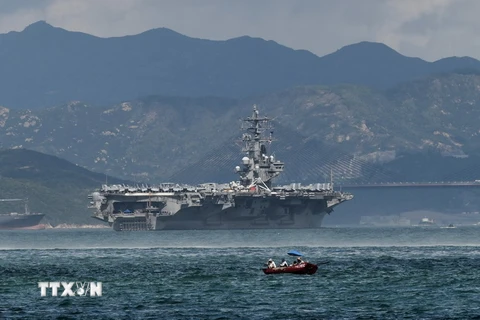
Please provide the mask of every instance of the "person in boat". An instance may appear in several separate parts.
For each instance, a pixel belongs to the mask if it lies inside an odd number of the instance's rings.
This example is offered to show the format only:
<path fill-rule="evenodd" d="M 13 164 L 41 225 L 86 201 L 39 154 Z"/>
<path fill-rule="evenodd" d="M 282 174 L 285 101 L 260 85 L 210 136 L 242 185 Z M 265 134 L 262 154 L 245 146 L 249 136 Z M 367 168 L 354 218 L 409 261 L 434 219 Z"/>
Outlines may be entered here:
<path fill-rule="evenodd" d="M 301 258 L 302 257 L 297 257 L 297 258 L 293 263 L 292 265 L 296 265 L 300 264 L 304 262 Z"/>
<path fill-rule="evenodd" d="M 269 259 L 267 263 L 267 267 L 270 268 L 276 268 L 276 266 L 275 262 L 271 259 Z"/>
<path fill-rule="evenodd" d="M 285 259 L 286 258 L 283 258 L 281 263 L 280 266 L 281 267 L 287 267 L 288 265 L 288 264 Z"/>

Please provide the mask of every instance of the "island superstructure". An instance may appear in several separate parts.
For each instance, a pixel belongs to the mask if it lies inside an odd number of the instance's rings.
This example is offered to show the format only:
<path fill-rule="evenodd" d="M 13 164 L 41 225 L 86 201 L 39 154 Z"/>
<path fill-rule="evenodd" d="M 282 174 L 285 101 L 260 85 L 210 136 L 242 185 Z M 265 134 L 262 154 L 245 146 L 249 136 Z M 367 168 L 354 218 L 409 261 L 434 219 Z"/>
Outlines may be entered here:
<path fill-rule="evenodd" d="M 117 231 L 135 230 L 196 229 L 250 229 L 273 228 L 319 228 L 326 213 L 332 212 L 334 207 L 353 198 L 352 194 L 333 190 L 333 183 L 316 183 L 303 186 L 298 182 L 276 187 L 272 180 L 284 171 L 284 163 L 276 159 L 269 149 L 272 141 L 272 119 L 260 116 L 255 105 L 252 116 L 243 119 L 245 132 L 242 137 L 244 156 L 241 160 L 241 164 L 234 168 L 240 180 L 224 184 L 214 183 L 205 183 L 197 185 L 184 185 L 172 183 L 164 183 L 154 186 L 146 186 L 104 185 L 89 196 L 90 208 L 94 210 L 93 217 L 108 223 Z"/>

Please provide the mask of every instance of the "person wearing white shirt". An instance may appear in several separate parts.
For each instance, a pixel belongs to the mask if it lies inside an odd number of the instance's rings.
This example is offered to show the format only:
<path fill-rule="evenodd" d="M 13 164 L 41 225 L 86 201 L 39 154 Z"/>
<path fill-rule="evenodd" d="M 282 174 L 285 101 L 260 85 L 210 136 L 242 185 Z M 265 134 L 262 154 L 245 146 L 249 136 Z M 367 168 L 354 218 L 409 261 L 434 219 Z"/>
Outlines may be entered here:
<path fill-rule="evenodd" d="M 269 259 L 267 264 L 268 268 L 276 268 L 276 266 L 275 262 L 271 259 Z"/>

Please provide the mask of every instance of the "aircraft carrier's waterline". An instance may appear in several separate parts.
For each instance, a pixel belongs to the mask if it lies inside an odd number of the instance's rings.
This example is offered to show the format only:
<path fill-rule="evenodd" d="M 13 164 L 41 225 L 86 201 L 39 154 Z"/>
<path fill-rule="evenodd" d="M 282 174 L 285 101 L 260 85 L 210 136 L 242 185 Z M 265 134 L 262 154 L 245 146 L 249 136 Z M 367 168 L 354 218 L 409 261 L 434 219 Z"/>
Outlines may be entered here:
<path fill-rule="evenodd" d="M 325 214 L 331 212 L 336 205 L 353 198 L 349 193 L 334 191 L 332 183 L 320 183 L 303 186 L 297 183 L 284 186 L 274 186 L 271 181 L 283 171 L 284 163 L 274 158 L 268 150 L 272 140 L 271 131 L 271 118 L 260 117 L 255 105 L 253 115 L 243 120 L 247 127 L 243 137 L 245 157 L 235 169 L 241 180 L 227 184 L 206 183 L 195 186 L 166 183 L 155 186 L 134 187 L 119 185 L 103 185 L 101 189 L 90 195 L 90 208 L 94 209 L 93 217 L 110 223 L 116 231 L 129 230 L 199 229 L 244 229 L 267 228 L 309 228 L 320 227 Z"/>

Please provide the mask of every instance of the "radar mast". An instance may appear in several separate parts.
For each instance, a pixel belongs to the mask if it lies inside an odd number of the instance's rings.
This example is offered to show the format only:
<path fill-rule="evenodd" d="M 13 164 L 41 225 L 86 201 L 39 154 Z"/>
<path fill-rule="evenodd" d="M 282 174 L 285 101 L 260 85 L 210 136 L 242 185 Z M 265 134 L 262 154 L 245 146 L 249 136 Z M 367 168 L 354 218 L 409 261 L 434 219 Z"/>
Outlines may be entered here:
<path fill-rule="evenodd" d="M 267 117 L 260 117 L 256 105 L 253 105 L 253 115 L 242 120 L 242 128 L 246 131 L 241 138 L 244 144 L 242 151 L 247 155 L 242 158 L 242 165 L 235 168 L 240 177 L 241 185 L 250 188 L 256 186 L 265 190 L 270 191 L 272 184 L 272 179 L 279 175 L 284 169 L 284 163 L 275 159 L 273 155 L 268 153 L 268 148 L 272 141 L 273 130 L 272 119 Z M 268 135 L 265 132 L 270 131 Z"/>

